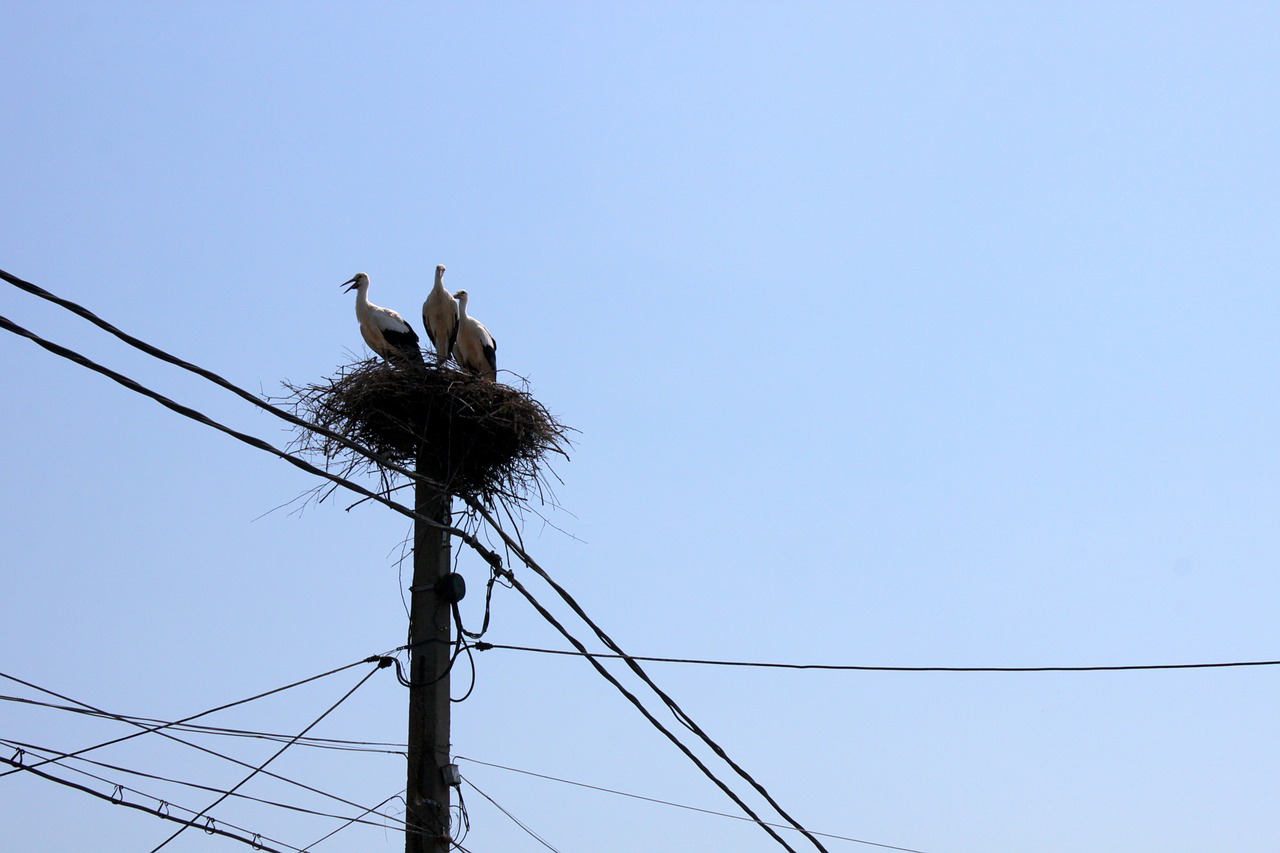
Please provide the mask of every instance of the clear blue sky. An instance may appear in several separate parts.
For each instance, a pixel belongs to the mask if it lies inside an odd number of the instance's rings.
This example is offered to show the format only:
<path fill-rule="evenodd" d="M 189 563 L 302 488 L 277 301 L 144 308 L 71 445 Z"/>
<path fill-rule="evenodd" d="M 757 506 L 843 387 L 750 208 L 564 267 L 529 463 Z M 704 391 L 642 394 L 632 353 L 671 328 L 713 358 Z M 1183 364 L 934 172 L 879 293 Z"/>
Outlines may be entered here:
<path fill-rule="evenodd" d="M 1280 103 L 1280 11 L 1273 3 L 1024 3 L 6 3 L 0 11 L 6 46 L 0 101 L 0 267 L 83 303 L 132 332 L 263 394 L 327 375 L 362 346 L 343 279 L 367 270 L 374 300 L 415 318 L 438 262 L 499 340 L 498 359 L 580 435 L 548 520 L 528 519 L 526 543 L 609 632 L 635 654 L 886 665 L 1074 665 L 1275 659 L 1279 540 Z M 4 333 L 0 524 L 5 559 L 0 670 L 110 710 L 170 720 L 357 660 L 404 642 L 398 558 L 407 520 L 340 497 L 298 513 L 271 511 L 316 485 L 308 476 Z M 652 666 L 653 675 L 808 828 L 936 853 L 1273 850 L 1280 846 L 1276 669 L 1070 674 L 789 673 Z M 734 808 L 581 660 L 495 651 L 477 655 L 475 692 L 454 710 L 454 750 L 462 756 L 715 810 Z M 462 763 L 466 776 L 560 851 L 779 850 L 751 825 Z M 173 826 L 24 774 L 0 778 L 0 827 L 11 850 L 139 852 L 160 843 Z M 84 323 L 4 285 L 0 313 L 274 444 L 290 440 L 277 422 L 214 387 L 143 358 Z M 297 749 L 272 769 L 368 806 L 404 785 L 397 757 Z M 381 672 L 313 733 L 371 742 L 403 739 L 405 691 Z M 355 669 L 210 721 L 255 730 L 299 732 L 361 676 Z M 124 732 L 114 725 L 0 701 L 0 737 L 69 750 Z M 243 769 L 143 738 L 97 754 L 101 761 L 225 788 Z M 334 822 L 241 802 L 215 816 L 303 848 Z M 564 646 L 520 598 L 499 589 L 489 639 L 504 644 Z M 545 850 L 469 788 L 471 851 Z M 401 849 L 396 830 L 355 826 L 315 848 L 320 853 Z M 98 769 L 99 774 L 199 809 L 212 795 Z M 255 779 L 244 793 L 348 814 L 352 810 Z M 484 568 L 464 553 L 465 619 L 479 621 Z M 277 745 L 223 740 L 210 744 L 257 763 Z M 192 831 L 167 850 L 244 849 Z"/>

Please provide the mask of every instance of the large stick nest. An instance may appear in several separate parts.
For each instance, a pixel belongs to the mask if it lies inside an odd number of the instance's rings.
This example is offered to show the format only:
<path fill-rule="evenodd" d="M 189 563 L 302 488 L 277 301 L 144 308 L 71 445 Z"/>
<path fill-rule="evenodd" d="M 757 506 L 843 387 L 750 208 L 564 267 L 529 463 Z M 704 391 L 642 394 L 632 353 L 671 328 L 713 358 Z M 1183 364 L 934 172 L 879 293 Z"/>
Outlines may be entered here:
<path fill-rule="evenodd" d="M 448 367 L 429 365 L 390 366 L 374 358 L 342 367 L 337 374 L 313 385 L 297 386 L 287 383 L 288 399 L 297 415 L 407 469 L 421 463 L 420 473 L 439 480 L 449 493 L 479 498 L 488 504 L 496 500 L 524 502 L 532 492 L 542 493 L 548 455 L 555 453 L 567 458 L 569 428 L 561 424 L 529 393 Z M 295 442 L 298 449 L 321 456 L 329 466 L 348 473 L 377 469 L 388 483 L 394 478 L 388 471 L 330 436 L 302 430 Z"/>

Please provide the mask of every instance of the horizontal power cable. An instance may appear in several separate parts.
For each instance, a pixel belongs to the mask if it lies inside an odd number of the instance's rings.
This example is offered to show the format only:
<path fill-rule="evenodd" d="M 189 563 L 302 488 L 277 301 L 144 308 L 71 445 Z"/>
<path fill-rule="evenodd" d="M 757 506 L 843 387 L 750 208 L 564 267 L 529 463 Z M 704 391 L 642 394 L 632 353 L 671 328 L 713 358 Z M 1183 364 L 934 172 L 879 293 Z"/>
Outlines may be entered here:
<path fill-rule="evenodd" d="M 152 726 L 186 733 L 284 742 L 290 740 L 293 736 L 285 734 L 171 721 L 136 715 L 114 713 L 42 701 L 34 699 L 0 694 L 0 702 L 8 702 L 33 706 L 84 716 L 121 721 L 142 726 Z M 404 743 L 352 741 L 308 736 L 298 739 L 297 745 L 312 748 L 398 755 L 403 757 L 407 747 Z M 133 736 L 145 733 L 140 731 Z"/>
<path fill-rule="evenodd" d="M 585 656 L 608 659 L 630 659 L 639 661 L 710 666 L 806 670 L 894 672 L 1016 673 L 1172 670 L 1271 666 L 1280 665 L 1280 660 L 1264 660 L 1202 663 L 1059 666 L 911 666 L 832 664 L 808 664 L 684 658 L 616 654 L 489 643 L 481 641 L 472 645 L 478 651 L 486 651 L 494 649 L 563 656 Z"/>

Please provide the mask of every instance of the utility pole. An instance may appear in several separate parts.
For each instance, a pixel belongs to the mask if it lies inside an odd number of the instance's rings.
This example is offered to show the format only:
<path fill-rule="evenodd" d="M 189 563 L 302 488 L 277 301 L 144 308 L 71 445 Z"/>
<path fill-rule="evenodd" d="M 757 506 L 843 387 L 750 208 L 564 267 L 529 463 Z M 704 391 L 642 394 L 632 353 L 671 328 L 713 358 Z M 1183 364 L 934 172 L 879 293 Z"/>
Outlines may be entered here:
<path fill-rule="evenodd" d="M 408 771 L 406 790 L 406 853 L 448 853 L 451 847 L 449 827 L 451 781 L 445 774 L 450 764 L 450 694 L 451 606 L 462 596 L 457 584 L 462 578 L 451 575 L 451 537 L 438 528 L 417 519 L 414 531 L 414 552 L 409 635 L 409 690 Z M 420 452 L 416 467 L 420 478 L 415 487 L 415 511 L 421 516 L 451 525 L 451 495 L 433 483 L 444 482 Z"/>

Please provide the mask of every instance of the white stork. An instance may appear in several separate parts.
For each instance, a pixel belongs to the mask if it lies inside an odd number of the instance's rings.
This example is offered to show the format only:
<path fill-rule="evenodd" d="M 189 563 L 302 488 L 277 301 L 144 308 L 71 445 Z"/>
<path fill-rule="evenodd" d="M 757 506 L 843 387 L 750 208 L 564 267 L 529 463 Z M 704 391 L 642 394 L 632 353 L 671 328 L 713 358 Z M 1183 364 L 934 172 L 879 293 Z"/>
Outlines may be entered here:
<path fill-rule="evenodd" d="M 422 307 L 422 316 L 425 330 L 435 350 L 437 366 L 443 365 L 453 352 L 459 329 L 458 305 L 453 295 L 448 292 L 443 285 L 444 265 L 440 264 L 436 268 L 434 285 Z"/>
<path fill-rule="evenodd" d="M 418 336 L 397 311 L 371 304 L 366 297 L 370 279 L 366 273 L 360 272 L 344 283 L 348 293 L 353 289 L 357 292 L 355 309 L 362 337 L 371 349 L 390 363 L 422 363 L 423 359 L 418 344 Z"/>
<path fill-rule="evenodd" d="M 485 326 L 474 318 L 467 315 L 466 310 L 468 295 L 466 290 L 459 290 L 453 294 L 458 303 L 459 317 L 459 326 L 454 351 L 454 357 L 463 369 L 480 375 L 492 381 L 496 381 L 496 342 Z"/>

